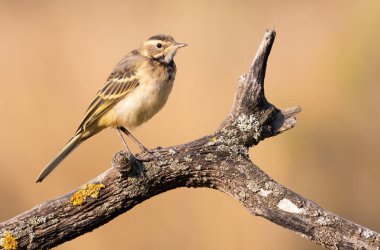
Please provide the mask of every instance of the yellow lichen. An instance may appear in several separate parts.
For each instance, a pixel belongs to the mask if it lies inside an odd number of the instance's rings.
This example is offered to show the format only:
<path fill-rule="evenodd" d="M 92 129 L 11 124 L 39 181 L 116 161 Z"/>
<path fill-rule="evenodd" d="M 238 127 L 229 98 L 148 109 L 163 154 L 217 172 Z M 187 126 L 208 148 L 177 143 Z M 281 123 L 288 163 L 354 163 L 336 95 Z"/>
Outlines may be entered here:
<path fill-rule="evenodd" d="M 92 183 L 88 185 L 88 190 L 87 188 L 88 195 L 92 197 L 93 198 L 98 198 L 99 196 L 100 190 L 103 188 L 105 188 L 105 185 L 100 183 L 101 184 L 94 184 Z"/>
<path fill-rule="evenodd" d="M 78 190 L 71 198 L 70 201 L 73 205 L 77 206 L 75 205 L 82 205 L 85 199 L 83 192 L 83 186 L 82 189 Z"/>
<path fill-rule="evenodd" d="M 100 183 L 101 184 L 97 184 L 91 183 L 87 185 L 86 184 L 82 186 L 82 188 L 75 193 L 74 194 L 71 198 L 70 201 L 73 205 L 78 206 L 76 205 L 81 205 L 86 201 L 87 197 L 98 198 L 99 196 L 100 190 L 103 188 L 105 188 L 105 185 Z"/>
<path fill-rule="evenodd" d="M 213 142 L 214 142 L 218 139 L 216 137 L 212 137 L 211 140 Z"/>
<path fill-rule="evenodd" d="M 5 231 L 5 237 L 1 239 L 1 246 L 6 250 L 16 250 L 18 245 L 18 243 L 16 239 L 9 231 Z"/>

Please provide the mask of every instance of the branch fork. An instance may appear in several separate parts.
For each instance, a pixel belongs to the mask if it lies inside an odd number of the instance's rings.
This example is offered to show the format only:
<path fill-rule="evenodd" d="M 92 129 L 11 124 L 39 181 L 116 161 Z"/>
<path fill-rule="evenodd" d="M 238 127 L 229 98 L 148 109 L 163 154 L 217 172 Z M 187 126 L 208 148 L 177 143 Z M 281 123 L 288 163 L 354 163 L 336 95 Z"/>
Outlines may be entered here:
<path fill-rule="evenodd" d="M 268 30 L 265 34 L 260 46 L 247 74 L 243 75 L 239 80 L 233 106 L 228 116 L 214 133 L 185 144 L 154 150 L 153 156 L 149 153 L 139 154 L 138 158 L 147 160 L 137 161 L 121 152 L 114 156 L 111 168 L 75 191 L 59 198 L 42 203 L 26 212 L 0 224 L 0 238 L 11 237 L 17 240 L 19 249 L 43 249 L 53 247 L 91 231 L 153 196 L 178 187 L 207 187 L 219 190 L 237 199 L 251 214 L 263 217 L 274 223 L 291 230 L 324 247 L 331 249 L 380 249 L 380 238 L 379 234 L 336 215 L 288 189 L 275 181 L 249 160 L 248 149 L 265 139 L 287 131 L 296 125 L 296 115 L 302 110 L 297 106 L 285 109 L 278 109 L 265 98 L 264 81 L 267 62 L 276 34 L 274 30 Z M 93 194 L 90 187 L 98 191 L 93 195 L 89 195 L 81 205 L 73 205 L 69 200 L 81 189 L 84 194 Z M 6 246 L 3 239 L 0 249 L 11 249 Z"/>

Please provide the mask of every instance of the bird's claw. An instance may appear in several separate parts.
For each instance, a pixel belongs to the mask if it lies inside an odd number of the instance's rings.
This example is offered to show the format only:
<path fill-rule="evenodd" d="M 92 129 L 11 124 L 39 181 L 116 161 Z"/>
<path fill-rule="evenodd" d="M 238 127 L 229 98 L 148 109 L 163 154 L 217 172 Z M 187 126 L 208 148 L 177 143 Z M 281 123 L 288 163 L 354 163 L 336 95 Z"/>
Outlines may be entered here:
<path fill-rule="evenodd" d="M 142 162 L 147 162 L 153 160 L 155 158 L 154 154 L 154 150 L 151 150 L 146 148 L 144 149 L 143 149 L 141 153 L 138 154 L 138 156 L 134 157 L 138 160 Z"/>

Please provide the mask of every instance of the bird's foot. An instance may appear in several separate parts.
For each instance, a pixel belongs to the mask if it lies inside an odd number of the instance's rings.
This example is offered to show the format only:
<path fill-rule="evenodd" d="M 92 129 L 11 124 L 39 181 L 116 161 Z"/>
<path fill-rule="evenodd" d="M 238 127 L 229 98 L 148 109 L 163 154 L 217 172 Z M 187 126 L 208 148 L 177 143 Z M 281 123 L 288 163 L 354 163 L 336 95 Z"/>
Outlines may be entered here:
<path fill-rule="evenodd" d="M 141 151 L 135 158 L 140 161 L 144 162 L 151 161 L 156 158 L 160 156 L 158 155 L 163 152 L 170 152 L 170 149 L 166 148 L 161 148 L 163 147 L 159 146 L 153 149 L 149 149 L 145 147 L 140 147 Z"/>
<path fill-rule="evenodd" d="M 148 154 L 154 154 L 155 150 L 153 149 L 154 150 L 150 149 L 149 149 L 145 147 L 141 148 L 141 154 L 147 153 Z"/>
<path fill-rule="evenodd" d="M 144 147 L 140 153 L 135 158 L 140 161 L 145 162 L 151 161 L 155 158 L 154 151 L 155 150 L 151 150 Z"/>

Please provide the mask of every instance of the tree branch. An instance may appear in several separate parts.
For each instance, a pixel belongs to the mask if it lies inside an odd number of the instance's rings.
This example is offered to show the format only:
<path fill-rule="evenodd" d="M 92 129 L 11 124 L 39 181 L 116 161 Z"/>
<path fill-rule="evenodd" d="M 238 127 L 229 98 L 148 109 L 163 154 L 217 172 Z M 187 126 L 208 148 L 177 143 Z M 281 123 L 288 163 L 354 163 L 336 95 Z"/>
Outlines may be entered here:
<path fill-rule="evenodd" d="M 264 139 L 281 133 L 294 127 L 296 123 L 296 114 L 300 112 L 300 108 L 296 107 L 280 110 L 266 100 L 264 93 L 264 80 L 267 61 L 276 33 L 272 31 L 267 31 L 250 68 L 248 73 L 240 78 L 232 110 L 226 119 L 214 133 L 186 144 L 165 148 L 156 149 L 153 155 L 145 154 L 139 156 L 142 161 L 127 157 L 122 151 L 114 156 L 112 168 L 71 193 L 57 199 L 42 203 L 20 215 L 0 224 L 1 249 L 12 249 L 7 245 L 11 241 L 17 242 L 19 249 L 43 249 L 53 247 L 91 231 L 153 196 L 178 187 L 207 187 L 217 189 L 234 197 L 254 215 L 261 216 L 281 226 L 289 229 L 324 247 L 332 249 L 378 249 L 380 245 L 380 238 L 379 234 L 340 217 L 334 214 L 279 184 L 250 161 L 248 154 L 248 148 L 257 144 Z"/>

